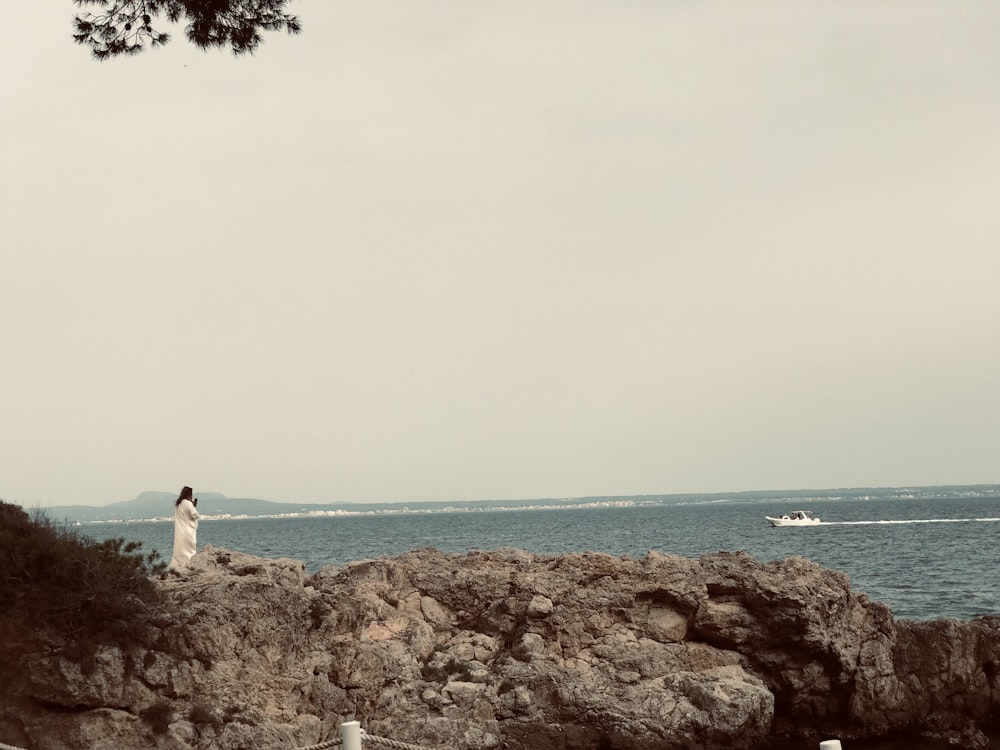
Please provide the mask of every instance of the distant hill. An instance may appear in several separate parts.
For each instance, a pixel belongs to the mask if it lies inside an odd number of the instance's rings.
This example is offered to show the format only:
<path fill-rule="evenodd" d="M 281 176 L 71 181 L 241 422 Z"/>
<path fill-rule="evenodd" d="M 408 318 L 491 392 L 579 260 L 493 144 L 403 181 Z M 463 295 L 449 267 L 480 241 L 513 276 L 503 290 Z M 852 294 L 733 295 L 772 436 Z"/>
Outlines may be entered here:
<path fill-rule="evenodd" d="M 146 491 L 131 500 L 112 503 L 105 506 L 56 506 L 44 510 L 51 519 L 77 522 L 141 520 L 173 516 L 177 492 Z M 220 493 L 206 492 L 197 494 L 199 512 L 204 515 L 262 516 L 319 510 L 342 510 L 357 509 L 358 505 L 350 503 L 319 505 L 282 503 L 253 498 L 230 498 Z"/>

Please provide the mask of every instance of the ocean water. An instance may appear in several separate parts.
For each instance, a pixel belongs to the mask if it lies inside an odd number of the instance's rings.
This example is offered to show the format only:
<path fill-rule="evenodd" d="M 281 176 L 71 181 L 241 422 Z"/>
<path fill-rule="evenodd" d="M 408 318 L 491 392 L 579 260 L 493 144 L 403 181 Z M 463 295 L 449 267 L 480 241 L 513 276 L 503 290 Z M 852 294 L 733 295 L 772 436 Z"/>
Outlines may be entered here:
<path fill-rule="evenodd" d="M 745 550 L 764 562 L 799 555 L 849 575 L 852 589 L 889 605 L 897 618 L 922 619 L 949 617 L 964 619 L 1000 611 L 1000 497 L 938 497 L 940 498 L 804 500 L 766 499 L 663 504 L 636 499 L 633 507 L 417 513 L 309 518 L 205 520 L 199 526 L 199 547 L 209 544 L 267 557 L 288 557 L 304 561 L 309 571 L 430 546 L 453 554 L 508 546 L 546 554 L 591 551 L 640 557 L 652 550 L 692 557 L 723 550 Z M 97 540 L 124 536 L 169 559 L 172 547 L 173 521 L 85 525 L 79 530 Z M 948 750 L 951 746 L 939 740 L 884 740 L 844 743 L 845 750 Z M 823 520 L 818 526 L 771 528 L 763 517 L 801 508 L 812 511 Z M 990 733 L 991 746 L 1000 748 L 1000 734 Z"/>
<path fill-rule="evenodd" d="M 199 526 L 198 547 L 208 544 L 266 557 L 288 557 L 304 561 L 308 571 L 428 547 L 456 553 L 508 546 L 546 554 L 591 551 L 640 557 L 652 550 L 692 557 L 722 550 L 745 550 L 763 562 L 801 555 L 829 568 L 849 574 L 852 589 L 889 605 L 896 618 L 923 619 L 946 617 L 965 619 L 984 614 L 1000 614 L 1000 497 L 949 497 L 908 499 L 770 500 L 765 499 L 664 504 L 637 500 L 635 506 L 532 510 L 447 512 L 232 520 L 204 520 Z M 155 550 L 169 561 L 172 544 L 173 522 L 87 524 L 79 530 L 97 540 L 119 537 L 142 542 L 144 551 Z M 818 515 L 823 523 L 809 527 L 771 528 L 763 518 L 802 507 Z"/>

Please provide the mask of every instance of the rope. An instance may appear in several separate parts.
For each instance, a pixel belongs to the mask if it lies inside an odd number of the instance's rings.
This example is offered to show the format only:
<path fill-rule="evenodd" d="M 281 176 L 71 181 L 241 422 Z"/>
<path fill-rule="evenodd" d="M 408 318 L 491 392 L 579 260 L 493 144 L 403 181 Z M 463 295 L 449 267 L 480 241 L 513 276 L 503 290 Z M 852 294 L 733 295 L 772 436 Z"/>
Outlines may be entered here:
<path fill-rule="evenodd" d="M 362 728 L 360 731 L 362 742 L 374 745 L 380 745 L 398 750 L 427 750 L 426 748 L 396 740 L 369 735 Z M 336 738 L 320 743 L 296 749 L 298 750 L 325 750 L 329 748 L 340 746 L 343 742 L 342 738 Z M 9 750 L 1 745 L 0 745 L 0 750 Z M 19 747 L 12 750 L 22 750 Z"/>
<path fill-rule="evenodd" d="M 360 731 L 362 742 L 374 745 L 381 745 L 398 750 L 427 750 L 426 748 L 396 740 L 369 735 L 362 728 Z M 336 738 L 320 743 L 296 749 L 298 750 L 325 750 L 329 748 L 340 746 L 343 742 L 342 738 Z M 0 745 L 0 750 L 7 750 L 7 749 Z M 23 749 L 17 748 L 13 750 L 21 750 Z"/>
<path fill-rule="evenodd" d="M 369 742 L 373 745 L 379 745 L 398 750 L 426 750 L 426 748 L 396 740 L 369 735 L 362 728 L 361 732 L 362 742 Z M 340 737 L 316 744 L 300 748 L 297 750 L 325 750 L 342 745 L 343 740 Z M 24 748 L 0 743 L 0 750 L 25 750 Z"/>
<path fill-rule="evenodd" d="M 398 750 L 426 750 L 426 748 L 420 746 L 386 738 L 369 735 L 362 729 L 361 734 L 363 742 L 367 741 L 375 745 L 381 745 Z"/>
<path fill-rule="evenodd" d="M 342 738 L 337 738 L 301 748 L 298 750 L 323 750 L 341 745 L 342 743 Z"/>

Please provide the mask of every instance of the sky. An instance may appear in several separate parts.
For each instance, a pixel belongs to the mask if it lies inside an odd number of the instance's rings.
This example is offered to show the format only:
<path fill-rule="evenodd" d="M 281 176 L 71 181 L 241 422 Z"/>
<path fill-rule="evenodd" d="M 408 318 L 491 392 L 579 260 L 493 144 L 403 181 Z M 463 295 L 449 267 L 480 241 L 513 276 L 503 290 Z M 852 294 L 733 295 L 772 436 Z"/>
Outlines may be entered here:
<path fill-rule="evenodd" d="M 176 26 L 167 48 L 99 64 L 71 40 L 71 0 L 8 0 L 8 20 L 0 28 L 0 498 L 27 506 L 103 504 L 190 485 L 199 491 L 288 502 L 475 500 L 1000 482 L 1000 3 L 983 0 L 761 0 L 431 2 L 292 0 L 303 34 L 271 34 L 252 58 L 197 50 Z"/>

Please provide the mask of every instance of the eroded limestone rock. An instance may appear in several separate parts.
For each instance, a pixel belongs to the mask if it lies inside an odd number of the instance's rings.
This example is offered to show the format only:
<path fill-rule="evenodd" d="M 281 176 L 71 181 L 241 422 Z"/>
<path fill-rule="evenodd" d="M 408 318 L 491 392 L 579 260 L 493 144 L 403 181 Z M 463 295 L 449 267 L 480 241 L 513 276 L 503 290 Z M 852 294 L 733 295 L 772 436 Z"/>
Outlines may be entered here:
<path fill-rule="evenodd" d="M 299 561 L 262 559 L 208 546 L 192 560 L 190 571 L 161 583 L 173 606 L 153 649 L 102 649 L 90 674 L 50 653 L 26 662 L 19 690 L 0 710 L 0 741 L 53 750 L 100 750 L 105 747 L 168 750 L 291 749 L 336 737 L 341 722 L 358 719 L 368 733 L 432 748 L 563 750 L 722 750 L 759 748 L 783 738 L 804 747 L 822 737 L 861 737 L 919 729 L 973 747 L 982 741 L 980 729 L 999 709 L 1000 618 L 896 623 L 886 607 L 850 590 L 847 577 L 798 558 L 764 564 L 743 553 L 721 553 L 692 560 L 653 552 L 641 559 L 588 553 L 547 556 L 506 549 L 450 556 L 431 549 L 306 574 Z"/>

